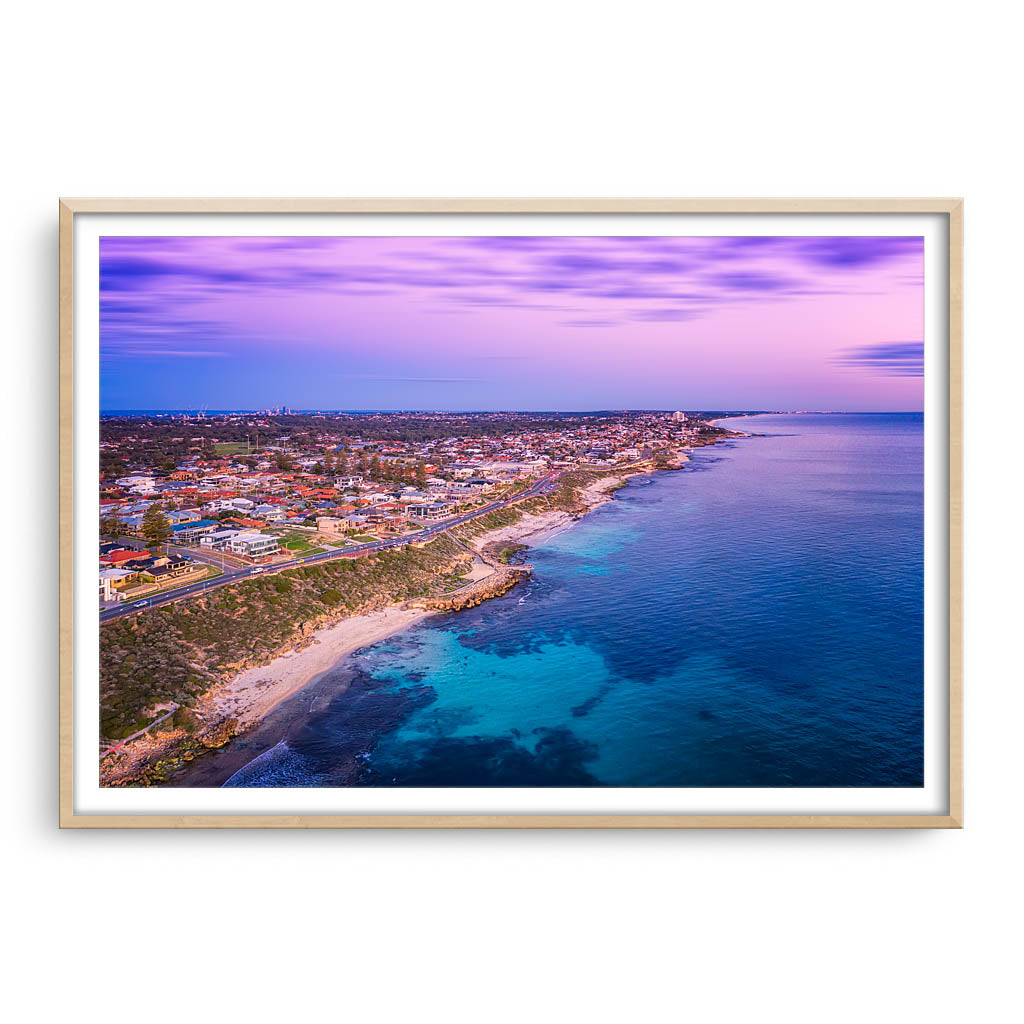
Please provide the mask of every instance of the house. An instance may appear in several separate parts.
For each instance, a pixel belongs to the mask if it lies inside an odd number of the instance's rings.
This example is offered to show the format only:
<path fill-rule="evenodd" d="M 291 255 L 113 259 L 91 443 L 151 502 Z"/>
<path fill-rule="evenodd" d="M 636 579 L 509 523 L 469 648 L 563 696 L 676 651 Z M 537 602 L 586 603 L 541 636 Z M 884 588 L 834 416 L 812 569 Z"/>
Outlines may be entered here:
<path fill-rule="evenodd" d="M 138 581 L 139 577 L 139 572 L 120 568 L 109 568 L 100 570 L 99 575 L 99 593 L 100 599 L 106 602 L 124 599 L 124 589 Z"/>
<path fill-rule="evenodd" d="M 279 506 L 266 504 L 262 504 L 255 507 L 252 511 L 252 516 L 256 518 L 269 522 L 274 522 L 279 521 L 285 518 L 285 510 Z"/>
<path fill-rule="evenodd" d="M 345 518 L 334 516 L 318 516 L 316 519 L 316 526 L 318 531 L 326 533 L 342 533 L 347 528 Z"/>
<path fill-rule="evenodd" d="M 453 514 L 456 510 L 456 503 L 449 501 L 439 501 L 435 502 L 410 504 L 407 508 L 409 515 L 415 518 L 432 521 L 443 519 Z"/>
<path fill-rule="evenodd" d="M 259 532 L 265 524 L 263 521 L 239 516 L 221 520 L 221 526 L 242 528 Z"/>
<path fill-rule="evenodd" d="M 214 531 L 220 527 L 219 522 L 211 520 L 199 520 L 192 522 L 183 523 L 172 526 L 174 542 L 188 545 L 196 543 L 201 537 Z"/>
<path fill-rule="evenodd" d="M 150 557 L 150 552 L 147 550 L 140 550 L 119 548 L 115 550 L 109 551 L 101 555 L 100 562 L 111 567 L 121 567 L 123 564 Z"/>
<path fill-rule="evenodd" d="M 349 532 L 356 532 L 371 525 L 372 523 L 385 521 L 388 516 L 384 513 L 376 514 L 348 513 L 342 516 L 317 516 L 317 528 L 320 532 L 337 534 Z"/>
<path fill-rule="evenodd" d="M 153 492 L 156 488 L 156 483 L 153 477 L 141 475 L 133 475 L 116 479 L 117 486 L 133 493 L 144 494 Z"/>
<path fill-rule="evenodd" d="M 153 556 L 146 552 L 139 552 L 135 558 L 127 559 L 119 563 L 117 567 L 135 571 L 141 571 L 153 565 L 162 564 L 166 559 Z"/>
<path fill-rule="evenodd" d="M 199 510 L 191 509 L 175 511 L 168 511 L 164 515 L 172 526 L 187 523 L 193 523 L 200 520 Z"/>
<path fill-rule="evenodd" d="M 145 582 L 162 583 L 188 575 L 199 566 L 192 559 L 182 558 L 168 559 L 164 564 L 154 565 L 142 571 L 141 577 Z"/>
<path fill-rule="evenodd" d="M 493 490 L 493 485 L 487 480 L 480 478 L 471 478 L 467 479 L 455 481 L 446 484 L 440 489 L 450 494 L 457 495 L 470 495 L 482 493 Z"/>
<path fill-rule="evenodd" d="M 243 531 L 232 528 L 223 528 L 210 533 L 206 534 L 200 538 L 200 547 L 216 550 L 221 550 L 227 547 L 230 540 Z"/>
<path fill-rule="evenodd" d="M 136 536 L 140 535 L 142 530 L 143 516 L 141 515 L 122 515 L 118 517 L 119 526 L 122 533 L 128 536 Z"/>
<path fill-rule="evenodd" d="M 277 538 L 254 531 L 248 531 L 239 533 L 227 541 L 227 547 L 230 552 L 252 558 L 256 558 L 276 554 L 279 550 Z"/>

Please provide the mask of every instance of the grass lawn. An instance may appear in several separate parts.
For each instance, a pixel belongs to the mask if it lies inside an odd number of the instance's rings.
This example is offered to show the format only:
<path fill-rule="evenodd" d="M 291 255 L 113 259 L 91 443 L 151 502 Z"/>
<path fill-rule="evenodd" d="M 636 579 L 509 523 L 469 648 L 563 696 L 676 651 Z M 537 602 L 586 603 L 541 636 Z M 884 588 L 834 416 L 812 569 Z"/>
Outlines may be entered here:
<path fill-rule="evenodd" d="M 364 542 L 375 542 L 379 540 L 379 537 L 367 534 L 355 534 L 352 539 L 357 542 L 363 543 Z"/>
<path fill-rule="evenodd" d="M 279 543 L 281 547 L 290 552 L 297 555 L 308 553 L 312 546 L 307 537 L 297 533 L 292 532 L 288 533 L 278 534 Z"/>
<path fill-rule="evenodd" d="M 243 454 L 247 452 L 247 444 L 239 442 L 217 442 L 214 446 L 216 454 L 221 455 L 228 455 Z"/>
<path fill-rule="evenodd" d="M 298 557 L 306 557 L 319 554 L 324 552 L 328 549 L 321 547 L 312 548 L 302 552 L 297 552 Z"/>

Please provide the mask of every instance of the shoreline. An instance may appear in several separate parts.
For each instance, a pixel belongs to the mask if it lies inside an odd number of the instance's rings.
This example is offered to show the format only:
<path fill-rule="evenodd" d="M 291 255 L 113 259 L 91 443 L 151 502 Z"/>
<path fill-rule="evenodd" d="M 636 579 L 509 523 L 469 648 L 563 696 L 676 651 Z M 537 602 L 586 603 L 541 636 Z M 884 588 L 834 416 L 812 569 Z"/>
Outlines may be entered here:
<path fill-rule="evenodd" d="M 247 668 L 222 685 L 211 688 L 202 700 L 209 703 L 211 712 L 225 719 L 235 718 L 238 732 L 245 731 L 261 721 L 281 703 L 298 693 L 355 651 L 385 639 L 436 613 L 431 610 L 393 605 L 381 610 L 343 619 L 314 631 L 309 646 L 280 655 L 267 664 Z"/>
<path fill-rule="evenodd" d="M 235 718 L 239 734 L 259 723 L 279 705 L 314 682 L 318 676 L 336 667 L 352 653 L 403 631 L 441 610 L 409 606 L 405 601 L 380 610 L 346 618 L 318 629 L 311 636 L 309 646 L 280 655 L 265 665 L 247 668 L 225 683 L 211 688 L 203 698 L 212 713 L 223 719 Z M 650 475 L 649 469 L 597 479 L 580 492 L 586 511 L 577 515 L 561 510 L 525 514 L 518 523 L 494 529 L 468 541 L 468 545 L 479 552 L 487 545 L 502 542 L 518 543 L 537 542 L 569 528 L 591 511 L 612 500 L 614 492 L 633 476 Z M 681 452 L 681 460 L 674 468 L 680 468 L 689 458 Z"/>
<path fill-rule="evenodd" d="M 671 472 L 682 468 L 691 459 L 688 453 L 679 451 L 673 464 L 664 469 L 652 468 L 635 469 L 619 473 L 612 471 L 606 476 L 592 482 L 579 493 L 583 507 L 581 511 L 574 512 L 558 509 L 535 513 L 528 512 L 516 523 L 495 528 L 477 536 L 467 539 L 466 543 L 480 551 L 489 546 L 504 544 L 536 544 L 570 527 L 595 509 L 613 500 L 615 491 L 621 488 L 630 479 L 637 476 L 645 476 L 664 471 Z"/>
<path fill-rule="evenodd" d="M 318 628 L 303 647 L 278 655 L 265 665 L 249 667 L 208 690 L 199 700 L 197 710 L 208 725 L 198 737 L 179 730 L 154 736 L 146 735 L 134 741 L 110 764 L 101 768 L 102 785 L 148 785 L 164 783 L 166 774 L 209 751 L 223 748 L 235 738 L 255 729 L 277 707 L 309 686 L 353 653 L 405 630 L 443 609 L 416 607 L 405 602 L 343 619 Z M 677 448 L 673 462 L 663 467 L 648 465 L 619 472 L 612 471 L 588 484 L 579 493 L 580 507 L 571 511 L 560 509 L 525 513 L 518 522 L 495 528 L 463 541 L 480 558 L 484 549 L 500 545 L 534 545 L 569 528 L 592 511 L 614 499 L 614 493 L 634 477 L 681 470 L 690 460 L 689 452 Z M 748 436 L 732 430 L 730 436 Z"/>

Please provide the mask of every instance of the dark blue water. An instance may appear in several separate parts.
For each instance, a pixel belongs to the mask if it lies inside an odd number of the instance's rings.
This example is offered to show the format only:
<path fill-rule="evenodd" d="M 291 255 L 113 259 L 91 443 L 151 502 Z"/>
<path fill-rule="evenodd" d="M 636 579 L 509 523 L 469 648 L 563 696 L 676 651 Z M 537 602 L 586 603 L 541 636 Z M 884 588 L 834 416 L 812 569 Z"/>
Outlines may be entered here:
<path fill-rule="evenodd" d="M 923 422 L 920 414 L 762 416 L 734 422 L 764 435 L 697 451 L 686 471 L 636 478 L 608 504 L 527 552 L 535 571 L 529 582 L 474 609 L 433 619 L 351 657 L 276 713 L 246 745 L 272 747 L 231 776 L 228 785 L 555 786 L 920 786 L 923 782 Z"/>

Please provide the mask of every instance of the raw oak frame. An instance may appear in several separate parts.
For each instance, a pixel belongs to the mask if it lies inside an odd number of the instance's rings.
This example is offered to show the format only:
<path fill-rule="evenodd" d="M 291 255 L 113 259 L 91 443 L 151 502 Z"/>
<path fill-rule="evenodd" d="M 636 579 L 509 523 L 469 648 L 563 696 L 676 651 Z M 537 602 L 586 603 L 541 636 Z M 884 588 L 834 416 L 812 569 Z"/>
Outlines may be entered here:
<path fill-rule="evenodd" d="M 861 828 L 963 828 L 962 655 L 962 468 L 963 200 L 958 198 L 743 198 L 739 199 L 395 198 L 330 199 L 326 198 L 64 198 L 59 204 L 59 393 L 60 479 L 59 686 L 59 823 L 62 828 L 624 828 L 672 829 Z M 948 216 L 949 415 L 948 776 L 948 814 L 915 815 L 646 815 L 543 814 L 519 815 L 113 815 L 75 814 L 73 800 L 73 311 L 74 217 L 80 213 L 340 214 L 345 213 L 674 213 L 940 214 Z"/>

